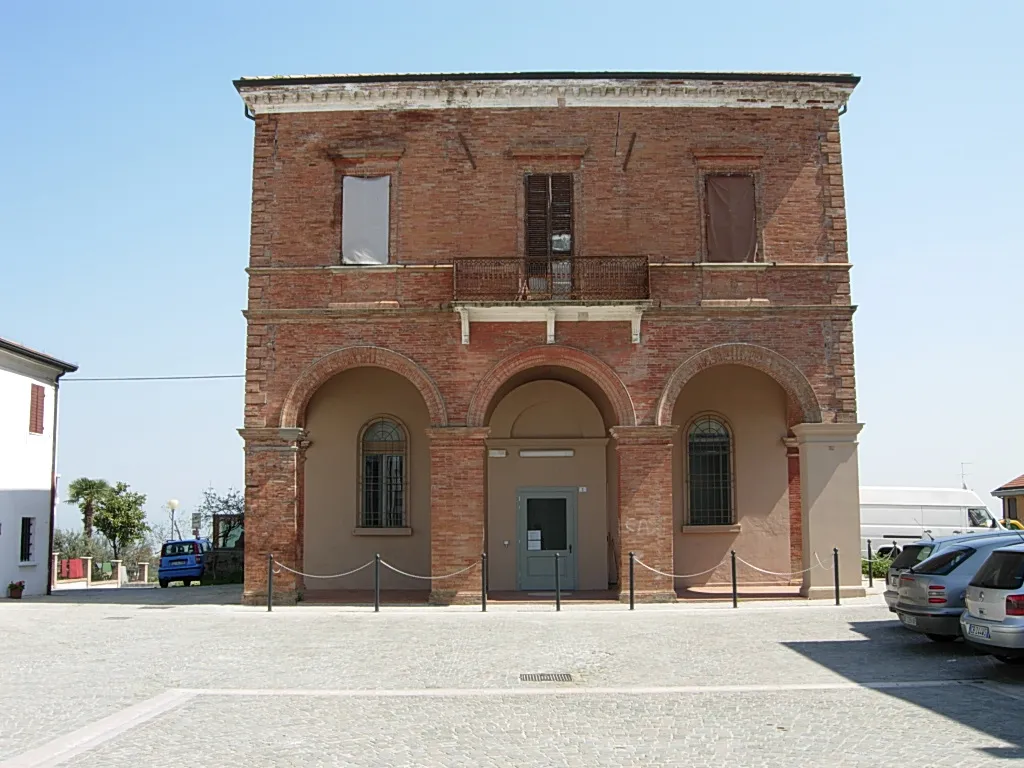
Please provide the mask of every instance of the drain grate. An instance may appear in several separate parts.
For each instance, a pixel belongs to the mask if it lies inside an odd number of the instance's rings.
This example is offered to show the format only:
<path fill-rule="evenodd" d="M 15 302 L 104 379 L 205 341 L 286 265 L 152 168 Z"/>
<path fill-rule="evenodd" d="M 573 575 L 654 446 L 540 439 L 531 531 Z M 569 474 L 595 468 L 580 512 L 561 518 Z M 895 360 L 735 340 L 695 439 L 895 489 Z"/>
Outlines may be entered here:
<path fill-rule="evenodd" d="M 129 620 L 132 618 L 128 616 L 108 616 L 103 618 L 106 620 Z"/>
<path fill-rule="evenodd" d="M 573 682 L 572 675 L 568 673 L 522 673 L 520 676 L 520 682 Z"/>

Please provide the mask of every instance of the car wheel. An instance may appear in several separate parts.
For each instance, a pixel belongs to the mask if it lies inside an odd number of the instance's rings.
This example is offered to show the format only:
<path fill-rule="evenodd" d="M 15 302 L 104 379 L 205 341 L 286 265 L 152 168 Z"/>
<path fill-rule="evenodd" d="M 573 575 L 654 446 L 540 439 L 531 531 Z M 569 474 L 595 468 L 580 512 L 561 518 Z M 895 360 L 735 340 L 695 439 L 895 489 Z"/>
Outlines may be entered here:
<path fill-rule="evenodd" d="M 932 641 L 941 643 L 948 642 L 952 642 L 958 639 L 957 636 L 943 635 L 929 633 L 925 635 Z"/>
<path fill-rule="evenodd" d="M 160 579 L 159 584 L 161 588 L 168 588 L 169 586 L 169 581 L 164 579 Z"/>
<path fill-rule="evenodd" d="M 190 579 L 184 579 L 182 584 L 186 587 L 190 587 L 192 582 Z"/>
<path fill-rule="evenodd" d="M 1024 657 L 1016 656 L 1011 656 L 997 655 L 993 654 L 996 659 L 1003 663 L 1011 665 L 1020 665 L 1024 664 Z"/>

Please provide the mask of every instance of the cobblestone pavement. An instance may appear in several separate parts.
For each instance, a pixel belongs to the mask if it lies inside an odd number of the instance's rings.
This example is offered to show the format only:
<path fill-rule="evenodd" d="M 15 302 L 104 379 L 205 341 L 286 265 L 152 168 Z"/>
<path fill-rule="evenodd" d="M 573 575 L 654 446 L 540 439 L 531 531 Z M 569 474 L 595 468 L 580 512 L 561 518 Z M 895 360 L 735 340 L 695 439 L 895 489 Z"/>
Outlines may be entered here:
<path fill-rule="evenodd" d="M 0 603 L 0 757 L 0 765 L 291 766 L 594 766 L 743 765 L 756 766 L 1001 765 L 1024 756 L 1024 672 L 971 652 L 961 644 L 937 644 L 901 629 L 876 596 L 844 605 L 746 604 L 739 608 L 683 606 L 569 606 L 559 614 L 549 606 L 494 606 L 485 614 L 470 609 L 386 608 L 378 615 L 369 610 L 309 606 L 266 611 L 238 606 L 232 587 L 183 590 L 144 590 Z M 570 673 L 572 683 L 523 683 L 520 673 Z"/>

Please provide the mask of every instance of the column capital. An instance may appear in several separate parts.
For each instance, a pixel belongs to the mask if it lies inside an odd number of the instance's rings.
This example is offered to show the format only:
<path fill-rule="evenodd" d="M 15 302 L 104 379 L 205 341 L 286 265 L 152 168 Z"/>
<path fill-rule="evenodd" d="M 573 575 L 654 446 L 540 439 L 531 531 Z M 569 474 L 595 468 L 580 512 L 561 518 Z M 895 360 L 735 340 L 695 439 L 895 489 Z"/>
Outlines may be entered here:
<path fill-rule="evenodd" d="M 795 425 L 791 428 L 796 438 L 798 445 L 813 443 L 856 443 L 858 436 L 864 425 L 859 423 L 803 423 Z"/>
<path fill-rule="evenodd" d="M 616 448 L 626 445 L 670 445 L 679 429 L 679 425 L 668 425 L 666 426 L 615 426 L 610 429 L 610 435 L 616 440 Z"/>
<path fill-rule="evenodd" d="M 247 428 L 239 429 L 238 432 L 245 442 L 247 450 L 266 451 L 293 451 L 307 448 L 311 442 L 307 439 L 307 430 L 300 428 L 286 428 L 271 427 L 267 428 Z"/>
<path fill-rule="evenodd" d="M 434 443 L 443 443 L 447 442 L 462 443 L 473 441 L 483 442 L 490 435 L 490 427 L 430 427 L 425 430 L 427 437 Z"/>

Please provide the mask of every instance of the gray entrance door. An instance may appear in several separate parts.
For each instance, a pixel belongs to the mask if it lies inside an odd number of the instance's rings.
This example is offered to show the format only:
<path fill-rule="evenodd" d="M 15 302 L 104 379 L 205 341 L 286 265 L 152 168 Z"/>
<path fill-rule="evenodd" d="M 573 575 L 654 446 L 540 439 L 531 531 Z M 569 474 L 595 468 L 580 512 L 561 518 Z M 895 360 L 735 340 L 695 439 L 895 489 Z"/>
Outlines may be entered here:
<path fill-rule="evenodd" d="M 571 590 L 576 587 L 576 524 L 577 516 L 576 489 L 551 488 L 520 489 L 517 499 L 517 537 L 518 541 L 517 580 L 519 590 L 554 590 L 555 554 L 559 554 L 560 589 Z"/>

